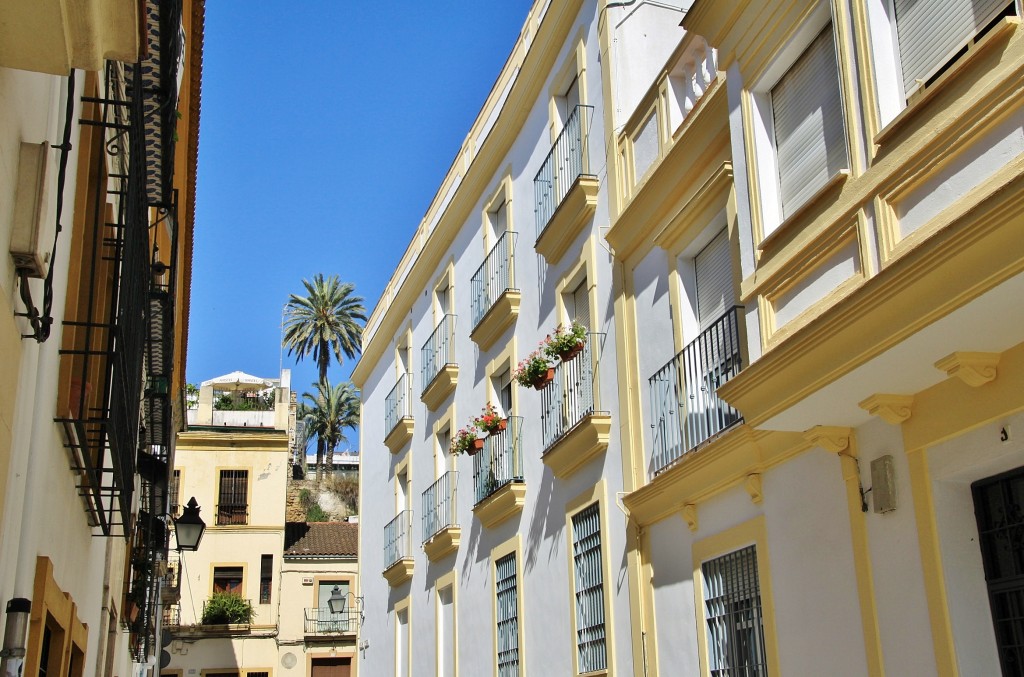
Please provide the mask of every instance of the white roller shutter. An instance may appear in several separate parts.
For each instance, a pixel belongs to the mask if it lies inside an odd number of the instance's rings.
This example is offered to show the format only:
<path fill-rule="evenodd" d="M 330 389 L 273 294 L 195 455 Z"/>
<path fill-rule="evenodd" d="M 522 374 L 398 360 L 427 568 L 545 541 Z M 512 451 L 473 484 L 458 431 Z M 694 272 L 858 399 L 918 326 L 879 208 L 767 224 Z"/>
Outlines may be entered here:
<path fill-rule="evenodd" d="M 697 313 L 702 332 L 722 316 L 726 310 L 737 304 L 733 285 L 731 259 L 727 233 L 724 228 L 695 258 Z"/>
<path fill-rule="evenodd" d="M 894 5 L 902 71 L 905 92 L 909 94 L 918 87 L 918 80 L 924 81 L 982 28 L 1010 4 L 1007 0 L 894 0 Z"/>
<path fill-rule="evenodd" d="M 591 323 L 587 286 L 587 281 L 585 280 L 573 291 L 573 318 L 588 328 L 592 328 Z"/>
<path fill-rule="evenodd" d="M 806 50 L 772 90 L 772 102 L 783 219 L 790 215 L 833 176 L 848 165 L 835 47 L 831 22 Z"/>

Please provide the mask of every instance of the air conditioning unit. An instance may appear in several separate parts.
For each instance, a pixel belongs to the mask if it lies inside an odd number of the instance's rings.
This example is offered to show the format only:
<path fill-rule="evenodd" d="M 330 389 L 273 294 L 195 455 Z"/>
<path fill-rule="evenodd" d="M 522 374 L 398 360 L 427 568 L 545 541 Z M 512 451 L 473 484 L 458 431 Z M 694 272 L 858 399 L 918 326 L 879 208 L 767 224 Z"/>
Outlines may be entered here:
<path fill-rule="evenodd" d="M 20 150 L 10 250 L 17 271 L 30 277 L 45 278 L 49 264 L 55 233 L 55 219 L 51 217 L 49 189 L 53 182 L 51 176 L 53 168 L 52 152 L 48 141 L 39 144 L 22 142 Z"/>

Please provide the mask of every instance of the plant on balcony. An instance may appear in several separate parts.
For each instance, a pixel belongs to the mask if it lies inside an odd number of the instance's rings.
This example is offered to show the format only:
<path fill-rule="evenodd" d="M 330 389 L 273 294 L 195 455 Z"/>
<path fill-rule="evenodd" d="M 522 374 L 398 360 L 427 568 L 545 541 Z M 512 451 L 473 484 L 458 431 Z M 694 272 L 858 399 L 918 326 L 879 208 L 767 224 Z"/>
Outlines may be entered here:
<path fill-rule="evenodd" d="M 548 335 L 545 341 L 545 352 L 550 358 L 558 357 L 564 362 L 570 361 L 584 349 L 587 338 L 587 327 L 575 320 L 567 329 L 562 323 L 557 326 L 553 335 Z"/>
<path fill-rule="evenodd" d="M 451 453 L 455 455 L 459 455 L 467 453 L 472 456 L 479 452 L 483 447 L 484 439 L 478 438 L 475 424 L 462 429 L 457 432 L 452 441 L 450 448 Z"/>
<path fill-rule="evenodd" d="M 554 378 L 554 370 L 551 359 L 541 348 L 531 353 L 519 363 L 513 377 L 522 387 L 532 387 L 538 390 L 544 389 Z"/>
<path fill-rule="evenodd" d="M 490 435 L 495 434 L 506 429 L 507 423 L 507 419 L 500 414 L 492 403 L 488 402 L 479 416 L 474 419 L 474 423 L 479 430 Z"/>
<path fill-rule="evenodd" d="M 251 623 L 254 613 L 254 609 L 251 602 L 236 593 L 226 592 L 214 592 L 204 606 L 201 619 L 201 625 L 244 624 Z"/>

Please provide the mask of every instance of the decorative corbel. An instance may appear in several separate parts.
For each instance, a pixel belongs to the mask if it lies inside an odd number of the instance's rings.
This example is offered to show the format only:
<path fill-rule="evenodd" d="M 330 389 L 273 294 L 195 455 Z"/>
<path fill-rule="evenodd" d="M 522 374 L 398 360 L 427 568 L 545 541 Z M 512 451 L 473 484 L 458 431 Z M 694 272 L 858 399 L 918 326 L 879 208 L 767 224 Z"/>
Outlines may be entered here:
<path fill-rule="evenodd" d="M 890 424 L 897 425 L 909 419 L 912 413 L 913 396 L 890 394 L 875 394 L 858 403 L 858 406 L 873 416 L 877 416 Z"/>
<path fill-rule="evenodd" d="M 745 488 L 751 499 L 754 504 L 761 504 L 763 500 L 761 473 L 752 473 L 747 475 L 745 481 Z"/>
<path fill-rule="evenodd" d="M 971 387 L 978 387 L 994 380 L 997 376 L 997 365 L 1000 357 L 1000 353 L 974 352 L 954 352 L 936 362 L 934 366 L 951 377 L 955 376 Z"/>
<path fill-rule="evenodd" d="M 852 434 L 852 429 L 847 427 L 833 426 L 816 426 L 804 432 L 804 438 L 812 444 L 834 453 L 841 453 L 850 448 L 850 438 Z"/>
<path fill-rule="evenodd" d="M 697 506 L 691 503 L 683 505 L 682 516 L 691 532 L 695 532 L 699 529 L 698 522 Z"/>

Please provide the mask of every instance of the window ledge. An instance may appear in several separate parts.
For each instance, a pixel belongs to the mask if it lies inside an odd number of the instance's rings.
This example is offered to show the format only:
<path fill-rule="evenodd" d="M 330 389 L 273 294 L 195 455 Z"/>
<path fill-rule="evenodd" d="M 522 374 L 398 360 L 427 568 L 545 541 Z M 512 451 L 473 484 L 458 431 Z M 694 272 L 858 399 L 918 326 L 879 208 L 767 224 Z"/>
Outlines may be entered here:
<path fill-rule="evenodd" d="M 918 115 L 935 96 L 944 89 L 944 85 L 948 80 L 960 77 L 964 69 L 973 61 L 975 56 L 1000 40 L 1014 32 L 1021 22 L 1020 17 L 1004 17 L 981 37 L 972 39 L 967 45 L 967 52 L 956 58 L 936 80 L 928 85 L 920 87 L 911 94 L 904 109 L 874 136 L 873 143 L 877 146 L 883 146 L 899 133 L 908 123 Z"/>
<path fill-rule="evenodd" d="M 414 429 L 414 419 L 411 417 L 403 417 L 388 434 L 385 438 L 384 442 L 392 454 L 396 454 L 411 439 Z"/>
<path fill-rule="evenodd" d="M 517 289 L 506 289 L 495 301 L 472 331 L 470 337 L 479 347 L 482 352 L 488 350 L 507 328 L 513 324 L 518 316 L 522 294 Z"/>
<path fill-rule="evenodd" d="M 763 251 L 769 248 L 777 241 L 783 237 L 783 233 L 793 230 L 793 224 L 801 222 L 808 211 L 836 188 L 846 182 L 850 175 L 849 169 L 842 169 L 832 176 L 799 207 L 776 227 L 770 234 L 763 238 L 757 246 L 758 251 Z"/>
<path fill-rule="evenodd" d="M 396 587 L 411 579 L 414 571 L 414 567 L 415 561 L 411 558 L 403 558 L 394 563 L 385 570 L 382 575 L 388 582 L 390 587 Z"/>
<path fill-rule="evenodd" d="M 606 450 L 608 445 L 611 426 L 611 415 L 604 413 L 594 413 L 585 417 L 554 443 L 542 457 L 542 462 L 551 469 L 556 478 L 565 479 Z"/>
<path fill-rule="evenodd" d="M 526 486 L 525 482 L 511 481 L 476 505 L 473 510 L 485 528 L 494 528 L 522 510 L 525 503 Z"/>
<path fill-rule="evenodd" d="M 431 411 L 435 410 L 455 388 L 458 382 L 459 368 L 457 364 L 448 363 L 444 365 L 422 392 L 420 399 Z"/>
<path fill-rule="evenodd" d="M 454 552 L 459 548 L 461 537 L 461 527 L 457 526 L 448 526 L 439 531 L 423 544 L 424 550 L 430 561 L 436 562 Z"/>
<path fill-rule="evenodd" d="M 583 226 L 596 210 L 599 182 L 596 176 L 588 175 L 580 175 L 571 187 L 540 234 L 535 244 L 535 250 L 543 256 L 549 265 L 554 265 L 558 262 L 581 231 Z"/>

